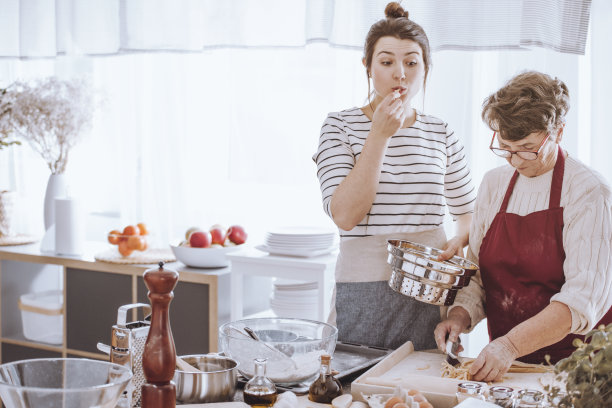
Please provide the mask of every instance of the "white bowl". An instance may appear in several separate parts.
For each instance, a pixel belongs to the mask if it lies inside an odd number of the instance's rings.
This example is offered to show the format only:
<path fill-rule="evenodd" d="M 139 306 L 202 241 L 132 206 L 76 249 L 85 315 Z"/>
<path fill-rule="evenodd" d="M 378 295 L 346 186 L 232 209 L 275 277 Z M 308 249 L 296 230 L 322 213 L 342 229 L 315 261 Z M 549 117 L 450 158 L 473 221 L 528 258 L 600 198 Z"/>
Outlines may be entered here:
<path fill-rule="evenodd" d="M 216 268 L 228 266 L 230 262 L 226 256 L 227 253 L 239 250 L 241 246 L 216 247 L 202 248 L 195 248 L 186 246 L 170 245 L 171 248 L 177 260 L 190 267 L 199 268 Z"/>

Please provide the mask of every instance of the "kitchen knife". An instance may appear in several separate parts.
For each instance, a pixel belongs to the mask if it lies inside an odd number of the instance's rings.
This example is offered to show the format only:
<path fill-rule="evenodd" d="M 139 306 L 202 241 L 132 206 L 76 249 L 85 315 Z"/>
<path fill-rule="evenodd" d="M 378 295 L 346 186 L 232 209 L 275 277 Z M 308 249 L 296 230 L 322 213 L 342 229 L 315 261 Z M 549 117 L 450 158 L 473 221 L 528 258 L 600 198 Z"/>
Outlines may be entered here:
<path fill-rule="evenodd" d="M 458 351 L 460 344 L 460 339 L 459 339 L 455 342 L 453 342 L 447 341 L 446 346 L 446 362 L 451 365 L 455 367 L 461 364 L 461 363 L 458 359 Z"/>

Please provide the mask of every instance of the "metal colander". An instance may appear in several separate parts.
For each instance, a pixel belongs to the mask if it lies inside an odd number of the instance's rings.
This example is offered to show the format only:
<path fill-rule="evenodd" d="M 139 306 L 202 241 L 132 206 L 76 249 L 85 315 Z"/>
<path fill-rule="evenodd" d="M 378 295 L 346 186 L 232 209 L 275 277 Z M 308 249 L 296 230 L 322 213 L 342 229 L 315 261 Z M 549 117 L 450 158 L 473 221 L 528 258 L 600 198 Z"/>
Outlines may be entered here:
<path fill-rule="evenodd" d="M 468 285 L 471 277 L 477 272 L 478 266 L 467 259 L 455 256 L 446 261 L 439 261 L 435 258 L 444 251 L 409 241 L 390 239 L 387 248 L 389 253 L 387 261 L 392 268 L 392 272 L 389 281 L 389 286 L 397 292 L 423 302 L 443 306 L 449 306 L 453 304 L 458 290 Z"/>

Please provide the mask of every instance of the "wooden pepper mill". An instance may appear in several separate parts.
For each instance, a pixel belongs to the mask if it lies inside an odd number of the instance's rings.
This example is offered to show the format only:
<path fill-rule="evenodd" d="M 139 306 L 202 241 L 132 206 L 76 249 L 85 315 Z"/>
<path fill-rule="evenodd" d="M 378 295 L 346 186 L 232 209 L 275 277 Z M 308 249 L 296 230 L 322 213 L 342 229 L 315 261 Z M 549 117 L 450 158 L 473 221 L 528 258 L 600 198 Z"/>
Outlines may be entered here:
<path fill-rule="evenodd" d="M 162 268 L 164 263 L 160 261 L 158 269 L 146 270 L 143 276 L 146 285 L 149 290 L 148 295 L 151 302 L 152 309 L 150 330 L 145 345 L 142 358 L 143 372 L 147 382 L 142 386 L 141 401 L 142 408 L 172 408 L 176 406 L 176 390 L 175 385 L 172 381 L 175 372 L 176 358 L 176 352 L 169 320 L 169 305 L 174 296 L 173 291 L 177 283 L 179 274 L 175 271 Z"/>

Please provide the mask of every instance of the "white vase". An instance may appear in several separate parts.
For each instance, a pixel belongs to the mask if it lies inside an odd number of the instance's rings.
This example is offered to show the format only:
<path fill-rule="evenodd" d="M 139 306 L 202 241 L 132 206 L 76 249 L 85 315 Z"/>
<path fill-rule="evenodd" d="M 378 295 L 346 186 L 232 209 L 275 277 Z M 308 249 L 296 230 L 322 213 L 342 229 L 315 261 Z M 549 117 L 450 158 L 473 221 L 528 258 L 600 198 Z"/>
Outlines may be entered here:
<path fill-rule="evenodd" d="M 13 228 L 12 228 L 14 213 L 17 197 L 17 193 L 13 191 L 0 191 L 0 236 L 9 236 L 13 235 Z"/>
<path fill-rule="evenodd" d="M 55 224 L 55 198 L 65 197 L 67 194 L 67 185 L 66 176 L 63 174 L 51 174 L 48 181 L 44 201 L 44 220 L 45 230 L 48 230 L 51 226 Z"/>

